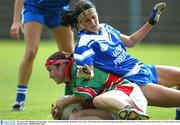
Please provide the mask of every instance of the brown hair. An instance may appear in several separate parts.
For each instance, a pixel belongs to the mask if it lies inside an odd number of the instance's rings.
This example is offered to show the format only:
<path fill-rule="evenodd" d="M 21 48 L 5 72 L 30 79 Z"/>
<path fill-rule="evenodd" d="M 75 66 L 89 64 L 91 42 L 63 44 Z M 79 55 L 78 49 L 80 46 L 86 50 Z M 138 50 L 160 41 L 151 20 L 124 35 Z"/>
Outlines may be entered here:
<path fill-rule="evenodd" d="M 67 11 L 62 14 L 61 25 L 64 26 L 69 26 L 69 25 L 73 28 L 77 28 L 78 19 L 77 19 L 80 14 L 82 13 L 86 14 L 84 12 L 89 9 L 94 8 L 95 10 L 95 6 L 91 1 L 87 0 L 83 0 L 79 1 L 79 2 L 75 4 L 75 8 L 74 11 Z"/>
<path fill-rule="evenodd" d="M 63 51 L 59 51 L 57 52 L 56 52 L 50 56 L 49 57 L 46 61 L 45 66 L 58 64 L 62 62 L 61 60 L 65 61 L 63 62 L 68 62 L 73 61 L 73 55 Z"/>
<path fill-rule="evenodd" d="M 62 51 L 58 51 L 56 52 L 50 56 L 49 56 L 47 60 L 57 60 L 61 59 L 66 60 L 71 60 L 72 58 L 72 54 L 67 53 L 67 52 Z"/>

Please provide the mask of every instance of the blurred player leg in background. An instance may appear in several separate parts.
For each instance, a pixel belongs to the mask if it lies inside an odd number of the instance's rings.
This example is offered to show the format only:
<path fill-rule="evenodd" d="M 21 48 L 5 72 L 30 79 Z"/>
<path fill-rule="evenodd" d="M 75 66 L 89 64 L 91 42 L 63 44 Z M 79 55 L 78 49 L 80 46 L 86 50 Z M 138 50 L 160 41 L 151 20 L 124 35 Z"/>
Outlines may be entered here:
<path fill-rule="evenodd" d="M 16 0 L 15 3 L 14 8 L 14 12 L 13 23 L 11 27 L 10 33 L 12 38 L 19 39 L 20 35 L 19 34 L 21 29 L 24 33 L 25 45 L 25 52 L 19 68 L 17 92 L 16 103 L 12 106 L 12 111 L 22 111 L 24 108 L 24 104 L 26 99 L 26 95 L 28 88 L 28 84 L 32 73 L 33 65 L 34 60 L 38 51 L 39 43 L 42 30 L 42 25 L 45 24 L 48 28 L 52 29 L 52 32 L 54 36 L 57 41 L 58 49 L 64 50 L 65 51 L 71 53 L 73 52 L 73 42 L 74 44 L 73 34 L 70 28 L 62 27 L 60 25 L 61 18 L 60 17 L 60 13 L 65 12 L 63 11 L 68 10 L 69 6 L 68 5 L 69 1 L 58 1 L 61 3 L 57 4 L 57 7 L 51 7 L 52 4 L 47 3 L 47 1 L 41 1 L 37 3 L 37 0 L 28 1 L 29 3 L 25 3 L 23 7 L 23 2 L 27 2 L 27 1 L 21 0 Z M 24 6 L 22 18 L 22 22 L 24 23 L 24 27 L 20 20 L 21 20 L 21 11 Z M 47 7 L 47 9 L 43 9 L 44 4 L 46 6 L 50 6 L 49 8 Z M 39 4 L 38 7 L 32 5 L 36 4 L 34 3 Z"/>
<path fill-rule="evenodd" d="M 28 87 L 27 87 L 32 71 L 33 63 L 38 50 L 40 37 L 42 29 L 42 24 L 37 23 L 33 22 L 29 22 L 24 25 L 24 29 L 25 47 L 25 51 L 24 56 L 20 65 L 19 71 L 19 75 L 18 82 L 19 83 L 17 87 L 17 91 L 16 104 L 14 105 L 12 110 L 15 111 L 20 111 L 24 109 L 24 103 L 26 98 L 26 94 Z"/>
<path fill-rule="evenodd" d="M 175 120 L 180 120 L 180 107 L 176 107 L 176 115 Z M 177 86 L 176 89 L 180 91 L 180 86 Z"/>
<path fill-rule="evenodd" d="M 161 85 L 168 87 L 172 87 L 177 86 L 176 89 L 179 90 L 180 90 L 180 68 L 171 66 L 163 66 L 157 65 L 156 68 L 157 73 L 158 77 L 158 83 Z M 176 118 L 174 119 L 179 120 L 180 120 L 180 109 L 178 106 L 176 109 Z"/>

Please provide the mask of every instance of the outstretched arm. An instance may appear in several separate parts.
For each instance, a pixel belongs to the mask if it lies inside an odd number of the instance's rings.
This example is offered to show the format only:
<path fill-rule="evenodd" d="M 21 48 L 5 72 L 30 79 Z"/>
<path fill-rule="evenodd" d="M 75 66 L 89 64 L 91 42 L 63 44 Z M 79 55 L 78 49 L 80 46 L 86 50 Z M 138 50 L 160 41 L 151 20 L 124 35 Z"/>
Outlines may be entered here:
<path fill-rule="evenodd" d="M 150 17 L 149 16 L 149 21 L 145 24 L 137 31 L 131 35 L 129 36 L 122 34 L 120 36 L 121 40 L 125 43 L 126 46 L 131 47 L 132 47 L 143 39 L 144 39 L 145 35 L 146 37 L 147 35 L 152 29 L 154 24 L 155 24 L 159 21 L 161 13 L 165 10 L 166 6 L 166 4 L 164 3 L 159 3 L 157 4 L 156 4 L 152 10 Z"/>
<path fill-rule="evenodd" d="M 120 36 L 121 40 L 125 43 L 126 46 L 131 47 L 132 47 L 143 39 L 145 38 L 145 35 L 146 37 L 148 33 L 152 30 L 153 26 L 154 25 L 152 25 L 147 22 L 146 25 L 145 23 L 143 27 L 142 27 L 137 31 L 131 35 L 129 36 L 122 34 Z"/>

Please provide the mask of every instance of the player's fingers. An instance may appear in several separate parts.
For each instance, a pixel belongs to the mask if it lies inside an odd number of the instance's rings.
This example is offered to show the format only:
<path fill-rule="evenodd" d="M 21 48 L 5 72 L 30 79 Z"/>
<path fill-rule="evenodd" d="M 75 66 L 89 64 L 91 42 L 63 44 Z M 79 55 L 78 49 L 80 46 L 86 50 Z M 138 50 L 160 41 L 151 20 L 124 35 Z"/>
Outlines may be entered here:
<path fill-rule="evenodd" d="M 61 112 L 60 108 L 59 107 L 55 109 L 54 112 L 55 112 L 54 115 L 54 119 L 57 120 L 59 119 Z"/>
<path fill-rule="evenodd" d="M 158 13 L 161 14 L 166 8 L 166 3 L 159 3 L 155 5 L 154 9 L 158 9 Z"/>
<path fill-rule="evenodd" d="M 59 113 L 58 114 L 58 109 L 55 109 L 54 112 L 54 119 L 58 120 L 57 119 L 57 117 Z"/>
<path fill-rule="evenodd" d="M 52 103 L 51 108 L 51 112 L 53 119 L 57 120 L 59 115 L 58 116 L 59 112 L 59 107 L 58 109 L 57 104 L 55 107 Z"/>
<path fill-rule="evenodd" d="M 90 74 L 91 72 L 91 70 L 87 64 L 83 66 L 83 72 L 87 73 L 85 74 Z"/>
<path fill-rule="evenodd" d="M 10 34 L 13 39 L 19 39 L 19 30 L 17 29 L 11 29 Z"/>

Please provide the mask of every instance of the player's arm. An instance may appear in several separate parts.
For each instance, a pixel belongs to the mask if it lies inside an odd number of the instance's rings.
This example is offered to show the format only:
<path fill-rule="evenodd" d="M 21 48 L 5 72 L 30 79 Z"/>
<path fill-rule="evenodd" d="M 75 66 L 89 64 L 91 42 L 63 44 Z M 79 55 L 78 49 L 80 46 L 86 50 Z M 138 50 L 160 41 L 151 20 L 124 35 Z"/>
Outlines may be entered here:
<path fill-rule="evenodd" d="M 21 18 L 21 14 L 23 6 L 23 1 L 25 0 L 15 0 L 14 7 L 14 11 L 13 22 L 11 27 L 10 32 L 11 37 L 15 39 L 19 39 L 20 35 L 19 37 L 19 31 L 22 30 L 23 26 L 22 28 Z"/>
<path fill-rule="evenodd" d="M 155 25 L 158 21 L 159 23 L 160 16 L 162 13 L 166 8 L 166 4 L 164 3 L 159 3 L 157 4 L 153 7 L 153 8 L 151 12 L 151 14 L 149 18 L 149 21 L 145 24 L 137 31 L 131 35 L 129 36 L 122 34 L 120 36 L 121 40 L 125 43 L 126 46 L 131 47 L 132 47 L 143 39 L 144 39 L 144 37 L 152 30 L 154 23 Z"/>
<path fill-rule="evenodd" d="M 152 25 L 147 22 L 146 25 L 145 23 L 143 27 L 142 27 L 137 31 L 131 35 L 129 36 L 122 34 L 120 34 L 120 37 L 123 42 L 124 42 L 127 47 L 132 47 L 143 39 L 145 38 L 145 35 L 146 37 L 148 33 L 152 30 L 153 26 L 154 25 Z"/>

